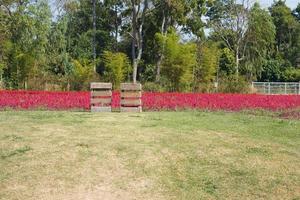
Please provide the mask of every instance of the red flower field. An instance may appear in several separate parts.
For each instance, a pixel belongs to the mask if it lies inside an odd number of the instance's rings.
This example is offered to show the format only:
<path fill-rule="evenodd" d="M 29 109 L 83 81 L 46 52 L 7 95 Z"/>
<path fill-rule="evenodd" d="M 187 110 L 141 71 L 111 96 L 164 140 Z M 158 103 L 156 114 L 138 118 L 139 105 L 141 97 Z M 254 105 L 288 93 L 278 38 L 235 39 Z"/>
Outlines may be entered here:
<path fill-rule="evenodd" d="M 219 110 L 225 110 L 234 111 L 254 109 L 280 110 L 300 108 L 300 95 L 268 95 L 246 94 L 212 94 L 190 93 L 155 93 L 145 92 L 142 97 L 143 107 L 144 110 L 165 110 L 196 109 Z M 77 109 L 88 110 L 89 106 L 90 92 L 59 92 L 37 91 L 0 91 L 0 108 L 29 109 L 38 109 L 40 108 L 52 110 L 66 110 Z M 119 102 L 120 96 L 118 92 L 114 92 L 112 106 L 115 108 L 119 107 Z"/>
<path fill-rule="evenodd" d="M 197 109 L 220 110 L 227 110 L 236 111 L 246 109 L 260 109 L 277 110 L 297 108 L 300 107 L 300 96 L 294 95 L 267 95 L 245 94 L 217 94 L 183 93 L 146 93 L 143 97 L 143 104 L 146 109 L 154 110 L 158 109 L 171 109 L 171 110 L 184 108 L 182 109 Z"/>

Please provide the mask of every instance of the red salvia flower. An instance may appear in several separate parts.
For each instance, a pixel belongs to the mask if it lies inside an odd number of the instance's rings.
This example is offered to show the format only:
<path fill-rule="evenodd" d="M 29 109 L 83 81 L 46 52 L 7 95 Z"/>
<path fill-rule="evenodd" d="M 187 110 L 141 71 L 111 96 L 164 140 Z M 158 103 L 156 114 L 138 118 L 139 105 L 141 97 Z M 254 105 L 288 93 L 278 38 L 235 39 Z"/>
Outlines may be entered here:
<path fill-rule="evenodd" d="M 190 109 L 226 110 L 237 111 L 245 109 L 259 109 L 278 110 L 298 108 L 300 107 L 300 95 L 269 95 L 247 94 L 212 94 L 190 93 L 168 93 L 148 92 L 144 92 L 142 97 L 143 107 L 144 110 L 167 110 Z M 51 110 L 61 110 L 80 109 L 89 110 L 90 92 L 59 92 L 37 91 L 0 91 L 0 108 L 32 109 L 43 108 Z M 120 96 L 119 92 L 113 92 L 112 108 L 119 108 Z"/>

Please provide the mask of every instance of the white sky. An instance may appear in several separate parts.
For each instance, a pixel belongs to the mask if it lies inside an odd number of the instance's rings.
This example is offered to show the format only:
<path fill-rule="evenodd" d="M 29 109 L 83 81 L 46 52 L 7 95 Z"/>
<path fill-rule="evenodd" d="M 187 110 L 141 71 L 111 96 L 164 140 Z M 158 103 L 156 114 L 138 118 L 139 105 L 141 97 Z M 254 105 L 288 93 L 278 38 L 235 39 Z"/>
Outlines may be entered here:
<path fill-rule="evenodd" d="M 290 7 L 292 9 L 296 8 L 298 3 L 300 3 L 300 0 L 286 0 L 286 5 Z M 259 2 L 261 6 L 266 8 L 272 5 L 273 4 L 273 0 L 257 0 L 257 2 Z"/>
<path fill-rule="evenodd" d="M 267 8 L 273 4 L 273 0 L 257 0 L 255 1 L 259 2 L 262 7 Z M 292 9 L 296 8 L 298 3 L 300 3 L 300 0 L 286 0 L 286 2 L 287 6 L 288 6 Z M 55 6 L 55 2 L 54 0 L 50 0 L 51 7 L 54 8 Z"/>
<path fill-rule="evenodd" d="M 256 1 L 260 3 L 260 4 L 263 8 L 267 8 L 271 6 L 273 4 L 274 0 L 253 0 L 254 2 Z M 300 4 L 300 0 L 286 0 L 286 5 L 292 9 L 292 10 L 296 8 L 298 4 L 299 2 Z M 56 10 L 55 0 L 49 0 L 51 7 L 53 18 L 55 21 L 57 14 L 58 16 L 57 8 Z"/>

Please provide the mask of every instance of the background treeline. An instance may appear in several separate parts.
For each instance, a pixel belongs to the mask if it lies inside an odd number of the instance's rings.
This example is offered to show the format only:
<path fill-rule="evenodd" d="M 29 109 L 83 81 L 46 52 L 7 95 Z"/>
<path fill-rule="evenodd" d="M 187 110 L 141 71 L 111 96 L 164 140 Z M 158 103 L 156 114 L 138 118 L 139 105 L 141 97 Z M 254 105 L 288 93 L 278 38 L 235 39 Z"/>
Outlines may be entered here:
<path fill-rule="evenodd" d="M 144 84 L 144 89 L 154 91 L 230 92 L 247 92 L 248 84 L 252 81 L 300 81 L 300 4 L 293 10 L 286 6 L 285 1 L 275 1 L 269 9 L 263 9 L 259 4 L 244 0 L 240 1 L 232 0 L 75 0 L 57 0 L 56 2 L 44 0 L 0 0 L 0 87 L 8 89 L 61 90 L 87 90 L 90 81 L 108 81 L 113 82 L 116 90 L 120 82 L 127 81 L 140 82 Z"/>

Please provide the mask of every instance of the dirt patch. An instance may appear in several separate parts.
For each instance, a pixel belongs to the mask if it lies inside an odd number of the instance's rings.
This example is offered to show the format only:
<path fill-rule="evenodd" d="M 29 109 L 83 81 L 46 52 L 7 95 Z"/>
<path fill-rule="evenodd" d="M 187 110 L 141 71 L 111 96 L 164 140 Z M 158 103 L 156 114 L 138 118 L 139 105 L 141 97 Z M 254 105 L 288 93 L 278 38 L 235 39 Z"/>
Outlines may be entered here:
<path fill-rule="evenodd" d="M 293 119 L 300 120 L 300 110 L 295 110 L 293 111 L 286 111 L 282 112 L 279 116 L 280 118 L 289 119 Z"/>

